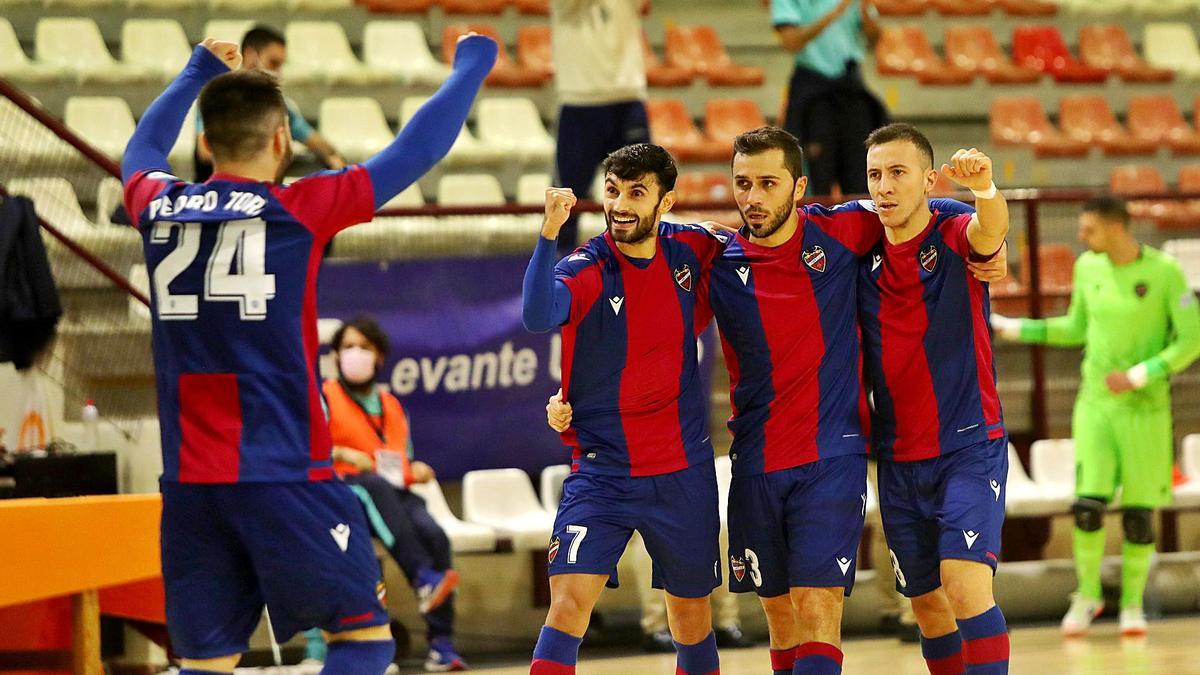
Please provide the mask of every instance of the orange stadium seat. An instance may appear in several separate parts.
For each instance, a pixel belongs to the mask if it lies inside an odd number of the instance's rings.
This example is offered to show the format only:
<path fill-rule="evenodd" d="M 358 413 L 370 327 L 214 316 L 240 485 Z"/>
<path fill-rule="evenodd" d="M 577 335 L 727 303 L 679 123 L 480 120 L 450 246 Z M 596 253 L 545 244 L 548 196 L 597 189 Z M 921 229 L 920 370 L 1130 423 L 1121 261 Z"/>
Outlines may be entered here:
<path fill-rule="evenodd" d="M 888 16 L 917 16 L 926 12 L 929 8 L 929 0 L 876 0 L 875 7 L 881 15 Z"/>
<path fill-rule="evenodd" d="M 1066 294 L 1071 293 L 1073 269 L 1076 256 L 1071 246 L 1064 244 L 1044 244 L 1039 247 L 1038 255 L 1040 288 L 1043 293 Z M 1030 279 L 1029 251 L 1027 247 L 1022 251 L 1022 258 L 1023 262 L 1021 270 L 1022 284 L 1028 286 Z"/>
<path fill-rule="evenodd" d="M 1088 144 L 1064 136 L 1048 119 L 1038 100 L 1033 97 L 998 98 L 992 103 L 989 123 L 992 142 L 998 145 L 1030 145 L 1037 157 L 1062 157 L 1087 155 Z"/>
<path fill-rule="evenodd" d="M 885 27 L 876 47 L 876 60 L 879 73 L 887 75 L 914 75 L 921 84 L 936 85 L 959 85 L 968 83 L 975 77 L 973 72 L 948 64 L 935 54 L 922 29 L 915 26 Z"/>
<path fill-rule="evenodd" d="M 1200 134 L 1187 123 L 1173 96 L 1169 94 L 1137 96 L 1130 99 L 1128 110 L 1128 126 L 1131 133 L 1135 136 L 1159 145 L 1169 146 L 1174 154 L 1200 154 Z"/>
<path fill-rule="evenodd" d="M 730 178 L 726 173 L 718 172 L 708 173 L 685 173 L 678 176 L 675 189 L 678 201 L 684 205 L 705 202 L 733 202 L 731 183 Z"/>
<path fill-rule="evenodd" d="M 1100 95 L 1077 95 L 1063 97 L 1060 102 L 1059 115 L 1059 126 L 1065 134 L 1079 141 L 1090 144 L 1099 144 L 1107 155 L 1128 155 L 1153 154 L 1158 144 L 1130 134 L 1115 118 L 1104 96 Z"/>
<path fill-rule="evenodd" d="M 433 6 L 436 0 L 365 0 L 365 5 L 369 11 L 381 13 L 427 13 Z"/>
<path fill-rule="evenodd" d="M 728 151 L 725 157 L 732 158 L 732 145 L 734 137 L 746 131 L 766 126 L 765 116 L 754 101 L 746 99 L 713 99 L 706 102 L 704 126 L 706 137 L 716 143 L 724 144 Z"/>
<path fill-rule="evenodd" d="M 675 87 L 691 85 L 694 75 L 690 68 L 665 64 L 654 51 L 647 37 L 643 32 L 642 39 L 647 81 L 650 87 Z"/>
<path fill-rule="evenodd" d="M 1043 71 L 1053 76 L 1056 81 L 1064 83 L 1102 83 L 1107 77 L 1108 71 L 1079 62 L 1071 55 L 1057 28 L 1047 25 L 1032 25 L 1015 28 L 1013 35 L 1013 51 L 1014 61 L 1021 65 Z"/>
<path fill-rule="evenodd" d="M 1160 227 L 1181 227 L 1187 229 L 1194 229 L 1200 222 L 1200 199 L 1190 199 L 1180 203 L 1176 203 L 1176 208 L 1171 218 L 1160 221 Z M 1200 165 L 1182 167 L 1179 171 L 1177 189 L 1178 193 L 1193 195 L 1200 195 Z"/>
<path fill-rule="evenodd" d="M 698 75 L 704 77 L 711 86 L 760 86 L 764 80 L 764 71 L 760 67 L 734 64 L 713 28 L 706 25 L 690 26 L 672 26 L 666 30 L 666 60 L 668 64 L 689 68 Z"/>
<path fill-rule="evenodd" d="M 547 78 L 553 75 L 554 69 L 551 42 L 551 28 L 547 25 L 522 26 L 518 31 L 517 38 L 517 63 L 526 69 L 544 74 Z"/>
<path fill-rule="evenodd" d="M 707 139 L 696 127 L 683 102 L 678 99 L 661 99 L 648 101 L 647 106 L 651 138 L 655 143 L 663 146 L 681 162 L 695 161 L 714 162 L 728 158 L 726 145 Z"/>
<path fill-rule="evenodd" d="M 992 10 L 992 2 L 977 0 L 930 0 L 930 4 L 942 15 L 951 16 L 984 16 L 990 14 Z"/>
<path fill-rule="evenodd" d="M 984 26 L 948 27 L 945 32 L 944 46 L 948 62 L 956 67 L 982 75 L 992 84 L 1026 84 L 1038 81 L 1042 76 L 1041 71 L 1014 64 L 1000 48 L 991 29 Z"/>
<path fill-rule="evenodd" d="M 1179 172 L 1178 181 L 1178 192 L 1185 194 L 1200 195 L 1200 165 L 1182 167 Z"/>
<path fill-rule="evenodd" d="M 438 0 L 445 14 L 494 15 L 501 14 L 508 4 L 508 0 Z"/>
<path fill-rule="evenodd" d="M 1085 64 L 1117 73 L 1125 82 L 1169 82 L 1174 78 L 1174 72 L 1168 69 L 1151 66 L 1137 54 L 1124 27 L 1116 24 L 1087 25 L 1080 29 L 1080 56 Z"/>
<path fill-rule="evenodd" d="M 445 63 L 452 65 L 457 38 L 471 31 L 493 38 L 499 43 L 499 52 L 496 65 L 485 81 L 488 85 L 500 87 L 539 87 L 550 77 L 546 73 L 532 70 L 513 62 L 499 35 L 493 26 L 484 24 L 454 24 L 445 26 L 442 37 L 442 55 Z"/>
<path fill-rule="evenodd" d="M 549 0 L 513 0 L 512 4 L 521 15 L 528 15 L 545 16 L 549 15 L 550 5 Z"/>
<path fill-rule="evenodd" d="M 1122 196 L 1141 196 L 1166 194 L 1168 190 L 1163 176 L 1156 167 L 1147 165 L 1128 165 L 1115 168 L 1110 172 L 1110 191 L 1114 194 Z M 1170 222 L 1179 220 L 1180 203 L 1149 199 L 1135 199 L 1128 202 L 1129 214 L 1135 218 L 1147 218 L 1162 222 Z"/>
<path fill-rule="evenodd" d="M 996 0 L 995 4 L 1003 8 L 1006 13 L 1012 16 L 1052 16 L 1056 14 L 1058 10 L 1057 5 L 1051 2 L 1047 2 L 1042 0 Z"/>

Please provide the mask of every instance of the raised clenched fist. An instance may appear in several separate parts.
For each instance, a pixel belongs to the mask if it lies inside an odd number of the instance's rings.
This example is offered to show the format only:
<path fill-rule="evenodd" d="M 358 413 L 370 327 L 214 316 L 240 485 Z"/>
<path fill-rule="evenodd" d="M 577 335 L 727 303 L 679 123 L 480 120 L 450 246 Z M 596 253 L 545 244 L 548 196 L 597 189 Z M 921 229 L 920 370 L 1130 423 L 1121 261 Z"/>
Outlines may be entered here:
<path fill-rule="evenodd" d="M 948 164 L 943 164 L 940 171 L 952 181 L 968 189 L 981 192 L 989 189 L 993 182 L 992 160 L 985 154 L 975 148 L 957 150 Z"/>
<path fill-rule="evenodd" d="M 204 40 L 201 44 L 215 56 L 228 66 L 232 70 L 236 70 L 241 66 L 242 58 L 239 45 L 232 42 L 224 41 L 209 37 Z"/>
<path fill-rule="evenodd" d="M 545 218 L 542 228 L 542 235 L 549 239 L 557 238 L 559 231 L 570 215 L 572 209 L 577 202 L 577 198 L 570 188 L 560 188 L 552 187 L 547 189 L 545 201 Z"/>

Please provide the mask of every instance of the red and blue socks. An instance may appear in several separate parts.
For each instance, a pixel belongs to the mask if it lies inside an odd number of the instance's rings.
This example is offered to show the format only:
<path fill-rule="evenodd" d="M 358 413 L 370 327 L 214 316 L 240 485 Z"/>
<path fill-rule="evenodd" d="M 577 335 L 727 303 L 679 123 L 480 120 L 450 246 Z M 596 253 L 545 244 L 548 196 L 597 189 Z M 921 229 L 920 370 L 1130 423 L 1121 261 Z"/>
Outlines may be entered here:
<path fill-rule="evenodd" d="M 771 666 L 773 675 L 792 675 L 795 661 L 795 647 L 784 649 L 770 649 Z"/>
<path fill-rule="evenodd" d="M 684 645 L 678 642 L 674 642 L 677 654 L 677 664 L 676 675 L 719 675 L 719 660 L 715 633 L 711 631 L 705 639 L 695 645 Z"/>
<path fill-rule="evenodd" d="M 842 671 L 843 653 L 839 648 L 831 644 L 819 642 L 808 642 L 797 647 L 794 652 L 795 663 L 792 671 L 794 675 L 839 675 Z"/>
<path fill-rule="evenodd" d="M 928 638 L 923 635 L 920 637 L 922 654 L 926 662 L 930 675 L 962 675 L 965 671 L 963 656 L 963 642 L 959 630 L 949 634 L 934 638 Z"/>
<path fill-rule="evenodd" d="M 974 617 L 957 621 L 963 640 L 964 661 L 966 666 L 965 672 L 970 675 L 1003 675 L 1008 673 L 1008 666 L 1010 647 L 1005 619 L 999 606 L 994 607 Z"/>
<path fill-rule="evenodd" d="M 582 637 L 575 637 L 548 626 L 543 626 L 534 650 L 530 671 L 530 675 L 574 675 L 577 661 L 579 647 L 582 641 Z"/>

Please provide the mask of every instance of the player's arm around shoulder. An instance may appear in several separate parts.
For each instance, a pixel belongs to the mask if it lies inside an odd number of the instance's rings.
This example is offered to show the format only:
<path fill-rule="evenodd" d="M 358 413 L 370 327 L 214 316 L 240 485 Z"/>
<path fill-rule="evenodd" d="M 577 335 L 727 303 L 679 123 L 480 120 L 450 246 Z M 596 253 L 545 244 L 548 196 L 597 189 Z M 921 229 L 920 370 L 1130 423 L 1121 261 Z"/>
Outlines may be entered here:
<path fill-rule="evenodd" d="M 1006 200 L 993 181 L 993 168 L 991 158 L 975 148 L 957 150 L 948 163 L 942 165 L 941 170 L 950 180 L 972 191 L 976 198 L 974 215 L 968 224 L 966 236 L 972 252 L 979 256 L 992 256 L 999 251 L 1009 230 L 1009 212 Z"/>

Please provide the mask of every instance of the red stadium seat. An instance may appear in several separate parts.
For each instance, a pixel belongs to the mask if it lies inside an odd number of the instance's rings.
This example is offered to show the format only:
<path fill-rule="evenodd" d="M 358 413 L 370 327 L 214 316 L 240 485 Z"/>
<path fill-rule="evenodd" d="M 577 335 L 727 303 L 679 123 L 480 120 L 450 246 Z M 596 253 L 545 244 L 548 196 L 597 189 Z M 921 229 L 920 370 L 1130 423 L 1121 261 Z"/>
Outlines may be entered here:
<path fill-rule="evenodd" d="M 381 13 L 427 13 L 433 6 L 436 0 L 366 0 L 365 5 L 369 11 Z"/>
<path fill-rule="evenodd" d="M 642 36 L 644 57 L 648 85 L 654 87 L 677 87 L 690 85 L 694 79 L 694 75 L 691 69 L 687 67 L 668 65 L 662 62 L 651 46 L 647 37 L 644 32 Z"/>
<path fill-rule="evenodd" d="M 721 172 L 709 173 L 685 173 L 678 176 L 675 189 L 678 201 L 685 206 L 689 204 L 716 202 L 724 202 L 733 203 L 731 180 L 727 173 Z"/>
<path fill-rule="evenodd" d="M 677 99 L 649 100 L 646 105 L 652 141 L 666 148 L 678 160 L 682 162 L 694 161 L 714 162 L 729 158 L 724 144 L 714 142 L 702 135 L 695 125 L 683 102 Z"/>
<path fill-rule="evenodd" d="M 732 158 L 732 146 L 734 137 L 744 132 L 766 126 L 766 120 L 762 112 L 754 101 L 745 99 L 715 99 L 707 101 L 705 111 L 705 134 L 708 139 L 727 148 L 726 158 Z"/>
<path fill-rule="evenodd" d="M 445 14 L 464 15 L 500 15 L 508 4 L 508 0 L 438 0 Z"/>
<path fill-rule="evenodd" d="M 1080 55 L 1085 64 L 1117 73 L 1125 82 L 1170 82 L 1175 74 L 1170 70 L 1151 66 L 1137 54 L 1124 27 L 1114 24 L 1084 26 L 1080 31 Z"/>
<path fill-rule="evenodd" d="M 880 73 L 887 75 L 914 75 L 921 84 L 936 85 L 960 85 L 969 83 L 974 77 L 974 72 L 947 64 L 935 54 L 921 28 L 914 26 L 905 27 L 885 27 L 875 49 L 877 66 Z"/>
<path fill-rule="evenodd" d="M 672 26 L 666 30 L 666 60 L 668 64 L 689 68 L 698 75 L 704 77 L 711 86 L 760 86 L 764 81 L 764 70 L 756 66 L 746 66 L 733 63 L 713 28 L 705 25 L 690 26 Z"/>
<path fill-rule="evenodd" d="M 998 98 L 992 103 L 989 122 L 992 142 L 997 145 L 1027 145 L 1032 147 L 1037 157 L 1062 157 L 1087 155 L 1088 144 L 1064 136 L 1050 122 L 1037 99 L 1032 97 Z"/>
<path fill-rule="evenodd" d="M 1156 144 L 1170 147 L 1174 154 L 1200 154 L 1200 134 L 1189 125 L 1170 94 L 1139 96 L 1130 99 L 1128 110 L 1128 128 L 1134 136 Z"/>
<path fill-rule="evenodd" d="M 522 26 L 517 32 L 517 63 L 528 70 L 541 73 L 548 78 L 554 74 L 551 40 L 551 28 L 547 25 Z"/>
<path fill-rule="evenodd" d="M 992 12 L 992 3 L 988 1 L 976 0 L 930 0 L 930 4 L 941 14 L 947 16 L 986 16 Z"/>
<path fill-rule="evenodd" d="M 1065 97 L 1061 100 L 1059 111 L 1059 125 L 1063 132 L 1070 137 L 1087 144 L 1099 144 L 1107 155 L 1128 155 L 1151 154 L 1155 152 L 1157 144 L 1132 135 L 1116 120 L 1103 95 L 1079 95 Z"/>
<path fill-rule="evenodd" d="M 499 52 L 496 64 L 484 83 L 499 87 L 540 87 L 550 77 L 547 73 L 530 69 L 513 62 L 494 27 L 484 24 L 454 24 L 445 26 L 442 37 L 442 50 L 443 60 L 448 64 L 452 64 L 458 37 L 471 31 L 494 38 L 499 45 Z"/>
<path fill-rule="evenodd" d="M 1047 2 L 1042 0 L 996 0 L 996 4 L 1002 8 L 1008 14 L 1012 16 L 1052 16 L 1056 14 L 1058 9 L 1057 5 L 1051 2 Z"/>
<path fill-rule="evenodd" d="M 1073 250 L 1069 245 L 1061 244 L 1044 244 L 1039 247 L 1038 255 L 1040 288 L 1043 293 L 1062 294 L 1069 294 L 1072 287 L 1073 268 L 1076 256 Z M 1031 278 L 1029 260 L 1029 251 L 1026 247 L 1022 253 L 1021 282 L 1028 287 Z"/>
<path fill-rule="evenodd" d="M 1056 81 L 1064 83 L 1101 83 L 1107 78 L 1108 71 L 1087 65 L 1076 60 L 1069 52 L 1057 27 L 1038 25 L 1017 27 L 1013 35 L 1013 51 L 1014 61 L 1020 65 L 1045 72 L 1053 76 Z"/>
<path fill-rule="evenodd" d="M 874 4 L 880 14 L 886 16 L 917 16 L 925 13 L 929 6 L 928 0 L 876 0 Z"/>
<path fill-rule="evenodd" d="M 992 84 L 1026 84 L 1038 81 L 1042 76 L 1042 71 L 1015 65 L 1000 48 L 991 29 L 984 26 L 947 27 L 944 42 L 947 60 L 956 67 L 983 75 Z"/>
<path fill-rule="evenodd" d="M 1167 185 L 1162 175 L 1155 166 L 1130 166 L 1115 167 L 1110 174 L 1110 191 L 1114 194 L 1122 196 L 1139 196 L 1167 194 Z M 1181 203 L 1149 199 L 1138 199 L 1127 202 L 1131 217 L 1152 219 L 1162 222 L 1178 221 Z"/>
<path fill-rule="evenodd" d="M 512 0 L 512 4 L 521 15 L 548 16 L 549 14 L 550 4 L 549 0 Z"/>

